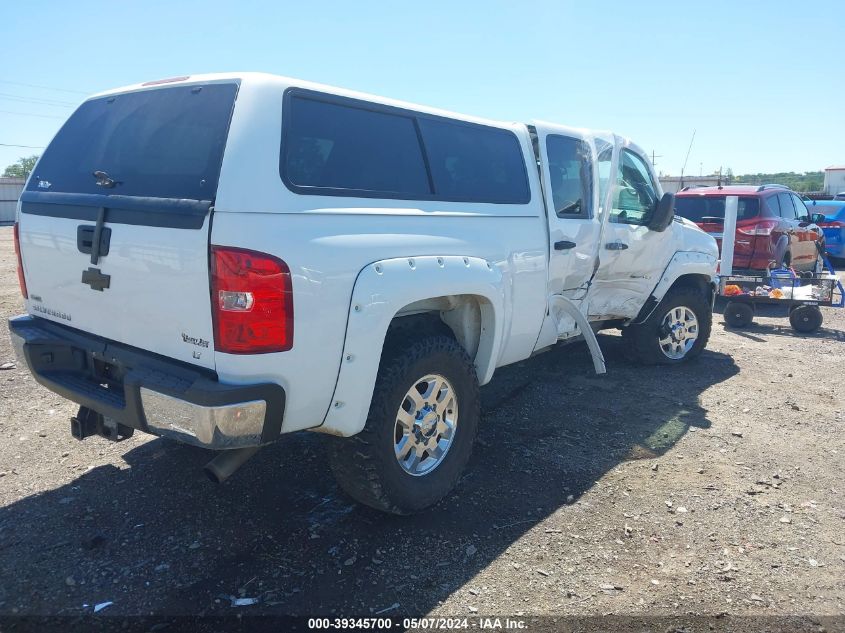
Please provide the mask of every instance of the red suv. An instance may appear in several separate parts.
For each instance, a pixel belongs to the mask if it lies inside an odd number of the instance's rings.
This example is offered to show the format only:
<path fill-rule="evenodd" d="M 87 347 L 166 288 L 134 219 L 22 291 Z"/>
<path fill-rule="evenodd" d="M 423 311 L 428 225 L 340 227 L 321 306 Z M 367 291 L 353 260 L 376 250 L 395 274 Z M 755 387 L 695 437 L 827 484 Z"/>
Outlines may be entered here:
<path fill-rule="evenodd" d="M 726 195 L 738 196 L 738 206 L 733 265 L 734 270 L 762 271 L 773 266 L 793 267 L 796 271 L 813 271 L 818 269 L 819 253 L 824 251 L 824 235 L 822 229 L 812 222 L 813 218 L 799 196 L 784 186 L 767 184 L 759 186 L 745 185 L 693 188 L 685 188 L 675 195 L 675 214 L 695 222 L 702 229 L 716 238 L 721 250 Z"/>

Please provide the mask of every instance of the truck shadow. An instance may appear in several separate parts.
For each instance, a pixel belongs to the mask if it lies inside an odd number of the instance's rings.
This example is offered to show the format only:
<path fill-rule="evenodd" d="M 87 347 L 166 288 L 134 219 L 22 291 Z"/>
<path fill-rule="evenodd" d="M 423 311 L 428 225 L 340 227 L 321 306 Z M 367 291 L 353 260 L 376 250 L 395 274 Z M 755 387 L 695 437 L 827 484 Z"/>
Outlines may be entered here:
<path fill-rule="evenodd" d="M 698 404 L 701 392 L 739 372 L 731 357 L 709 351 L 692 364 L 676 367 L 639 367 L 624 361 L 617 336 L 600 336 L 610 374 L 597 378 L 583 344 L 555 350 L 502 370 L 483 391 L 483 421 L 471 465 L 453 494 L 433 510 L 413 517 L 391 517 L 357 505 L 341 494 L 326 467 L 321 436 L 297 433 L 264 450 L 222 487 L 207 482 L 199 469 L 210 457 L 206 451 L 156 440 L 137 445 L 122 456 L 130 468 L 99 467 L 58 488 L 20 500 L 0 509 L 0 567 L 10 570 L 0 588 L 0 613 L 15 607 L 32 614 L 82 614 L 84 605 L 113 600 L 112 614 L 274 614 L 426 614 L 539 524 L 564 526 L 574 505 L 611 469 L 625 460 L 657 458 L 677 443 L 691 427 L 708 428 L 707 411 Z M 233 610 L 232 599 L 257 598 L 256 605 Z"/>

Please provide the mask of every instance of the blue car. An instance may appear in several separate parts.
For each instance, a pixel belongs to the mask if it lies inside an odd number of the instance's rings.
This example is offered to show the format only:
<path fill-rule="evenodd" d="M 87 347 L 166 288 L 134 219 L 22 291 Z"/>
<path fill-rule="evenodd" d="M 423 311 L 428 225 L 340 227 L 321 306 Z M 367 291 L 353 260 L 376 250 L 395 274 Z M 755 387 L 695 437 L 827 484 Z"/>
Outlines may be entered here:
<path fill-rule="evenodd" d="M 827 253 L 831 256 L 840 259 L 845 259 L 845 200 L 833 200 L 829 201 L 815 201 L 805 203 L 812 214 L 821 213 L 826 217 L 824 222 L 818 223 L 824 232 Z"/>

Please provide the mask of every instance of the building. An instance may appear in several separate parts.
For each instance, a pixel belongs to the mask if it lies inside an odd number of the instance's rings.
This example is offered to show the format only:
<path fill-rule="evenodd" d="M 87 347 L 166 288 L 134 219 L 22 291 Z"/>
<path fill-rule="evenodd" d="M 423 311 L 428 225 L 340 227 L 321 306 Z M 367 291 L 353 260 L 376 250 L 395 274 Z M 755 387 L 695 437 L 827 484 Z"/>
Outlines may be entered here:
<path fill-rule="evenodd" d="M 25 179 L 16 177 L 0 177 L 0 226 L 14 223 L 17 203 L 25 184 Z"/>
<path fill-rule="evenodd" d="M 845 165 L 825 167 L 824 182 L 824 193 L 830 195 L 835 195 L 842 192 L 845 192 Z"/>
<path fill-rule="evenodd" d="M 670 176 L 660 175 L 659 180 L 664 192 L 667 193 L 676 193 L 683 187 L 696 187 L 724 185 L 727 184 L 727 178 L 723 175 L 697 176 Z"/>

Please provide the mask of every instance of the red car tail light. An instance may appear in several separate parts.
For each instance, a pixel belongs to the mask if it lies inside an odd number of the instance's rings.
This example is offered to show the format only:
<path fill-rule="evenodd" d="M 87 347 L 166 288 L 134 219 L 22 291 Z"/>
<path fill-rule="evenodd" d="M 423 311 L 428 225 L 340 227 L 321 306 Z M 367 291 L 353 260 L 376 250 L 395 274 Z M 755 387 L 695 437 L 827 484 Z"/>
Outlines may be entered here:
<path fill-rule="evenodd" d="M 28 299 L 28 295 L 22 261 L 19 232 L 19 225 L 16 221 L 13 230 L 14 248 L 17 260 L 17 271 L 20 289 L 21 292 L 24 299 Z"/>
<path fill-rule="evenodd" d="M 835 220 L 833 221 L 820 223 L 818 226 L 822 228 L 845 228 L 845 222 Z"/>
<path fill-rule="evenodd" d="M 217 351 L 235 354 L 253 354 L 285 351 L 292 349 L 294 325 L 292 282 L 289 268 L 285 262 L 271 255 L 244 249 L 216 246 L 211 246 L 212 310 L 214 323 L 215 345 Z"/>
<path fill-rule="evenodd" d="M 773 231 L 778 225 L 778 221 L 767 221 L 760 221 L 748 226 L 737 227 L 737 233 L 749 236 L 770 236 Z"/>

